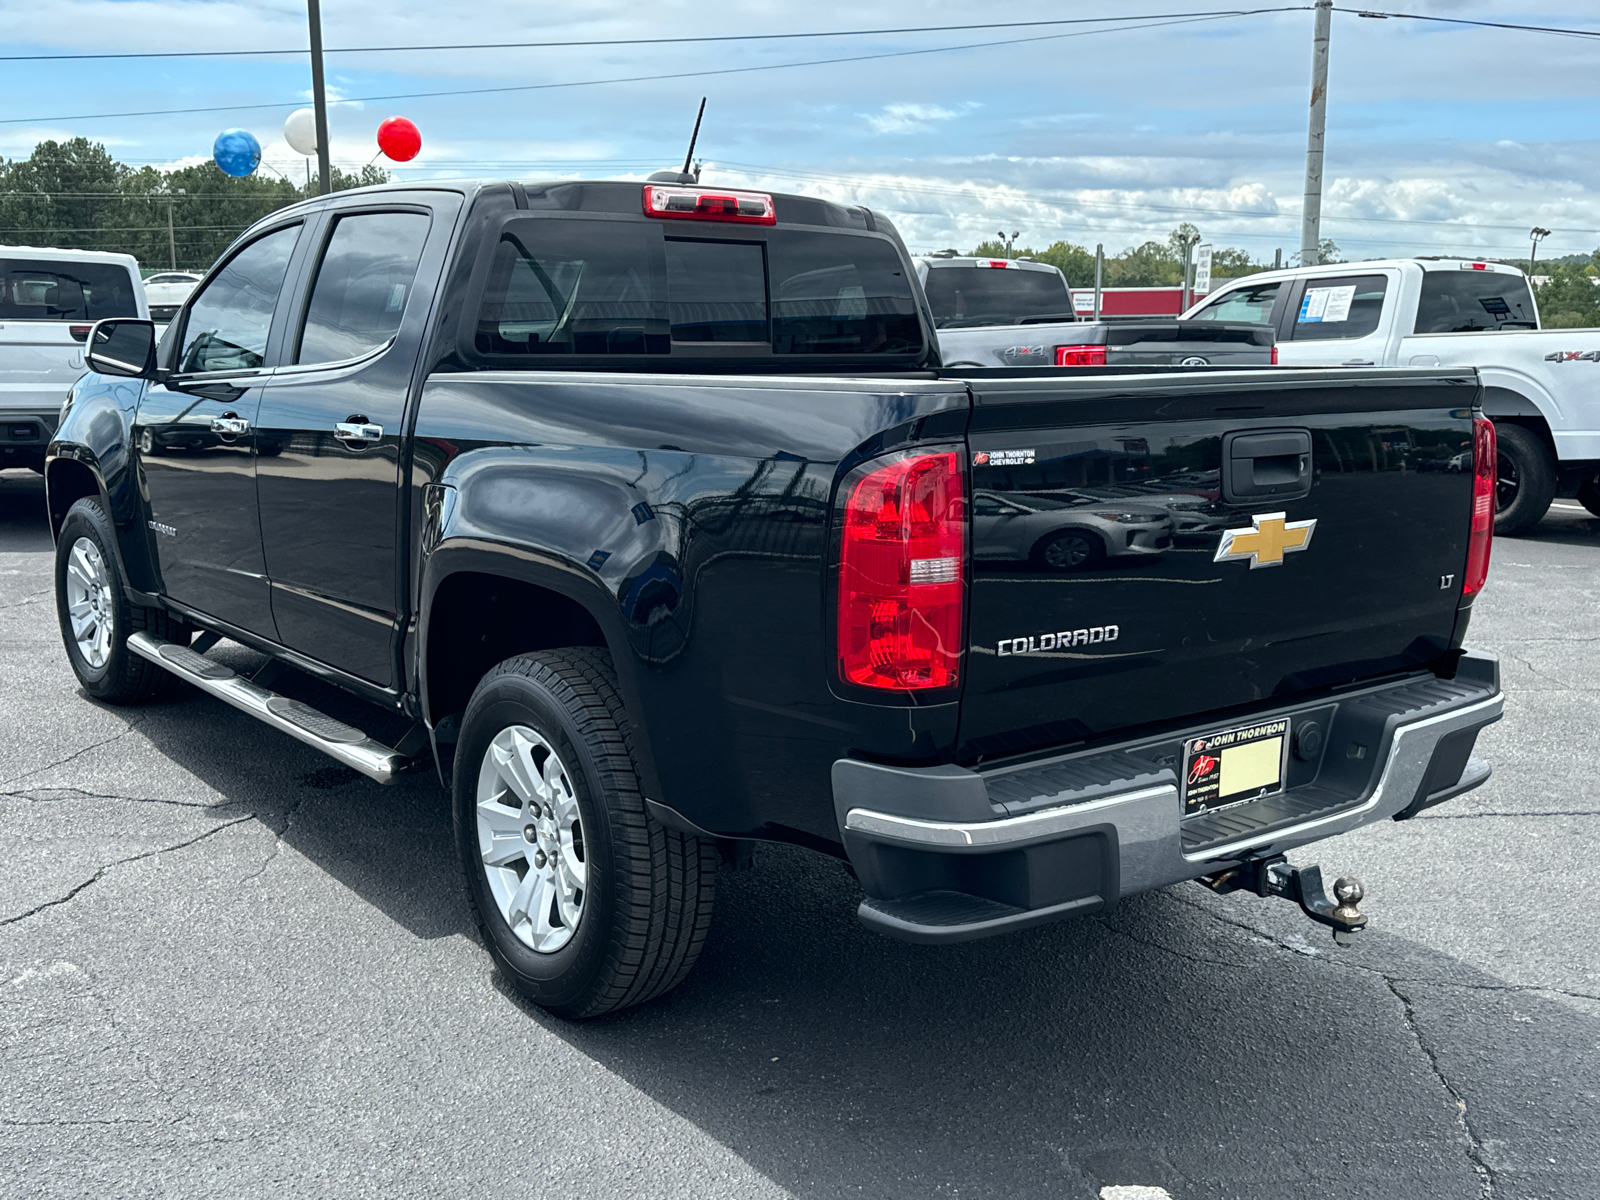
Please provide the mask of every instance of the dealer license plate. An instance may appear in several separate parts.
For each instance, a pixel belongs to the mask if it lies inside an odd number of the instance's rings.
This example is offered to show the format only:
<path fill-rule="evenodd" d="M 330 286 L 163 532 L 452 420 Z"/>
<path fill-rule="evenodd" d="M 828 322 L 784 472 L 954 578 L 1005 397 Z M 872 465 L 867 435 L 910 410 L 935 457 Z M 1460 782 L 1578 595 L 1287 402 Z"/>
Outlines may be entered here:
<path fill-rule="evenodd" d="M 1291 723 L 1285 718 L 1227 730 L 1189 740 L 1185 745 L 1183 803 L 1184 816 L 1193 816 L 1281 792 Z"/>

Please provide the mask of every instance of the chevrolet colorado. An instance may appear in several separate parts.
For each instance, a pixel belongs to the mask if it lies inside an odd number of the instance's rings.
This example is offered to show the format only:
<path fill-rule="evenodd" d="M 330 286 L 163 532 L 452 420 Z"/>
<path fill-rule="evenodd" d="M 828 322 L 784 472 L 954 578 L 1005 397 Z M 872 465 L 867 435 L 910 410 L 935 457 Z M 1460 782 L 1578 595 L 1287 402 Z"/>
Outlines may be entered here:
<path fill-rule="evenodd" d="M 1462 647 L 1489 561 L 1494 452 L 1473 371 L 945 370 L 926 302 L 900 238 L 878 214 L 803 197 L 708 188 L 673 182 L 446 183 L 347 191 L 291 206 L 257 223 L 219 261 L 158 341 L 147 319 L 98 322 L 45 465 L 61 631 L 72 668 L 90 697 L 126 705 L 178 678 L 382 783 L 425 765 L 449 788 L 459 865 L 490 951 L 513 984 L 558 1014 L 586 1017 L 652 998 L 684 978 L 706 938 L 719 858 L 751 839 L 790 842 L 849 861 L 865 893 L 859 919 L 887 934 L 935 943 L 978 937 L 1113 907 L 1122 897 L 1186 880 L 1292 899 L 1345 942 L 1364 924 L 1359 885 L 1288 866 L 1284 851 L 1450 799 L 1488 777 L 1472 744 L 1502 708 L 1495 659 Z M 407 723 L 391 745 L 288 694 L 303 671 L 371 703 L 374 723 Z M 267 656 L 250 678 L 210 652 L 223 638 Z M 1458 455 L 1470 471 L 1422 471 L 1418 462 Z"/>

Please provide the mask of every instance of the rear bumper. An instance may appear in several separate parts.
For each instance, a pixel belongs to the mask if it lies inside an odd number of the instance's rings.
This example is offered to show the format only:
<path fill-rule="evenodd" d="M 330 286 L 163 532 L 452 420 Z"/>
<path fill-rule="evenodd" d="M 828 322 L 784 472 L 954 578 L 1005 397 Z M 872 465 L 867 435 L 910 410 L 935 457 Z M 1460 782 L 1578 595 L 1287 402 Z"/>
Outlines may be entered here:
<path fill-rule="evenodd" d="M 844 847 L 868 895 L 858 913 L 869 926 L 904 939 L 929 942 L 966 940 L 1110 908 L 1119 898 L 1202 876 L 1241 861 L 1276 854 L 1381 820 L 1404 819 L 1479 785 L 1489 777 L 1488 765 L 1470 756 L 1478 732 L 1503 713 L 1496 658 L 1469 652 L 1455 680 L 1409 679 L 1344 694 L 1335 698 L 1248 714 L 1249 722 L 1286 716 L 1299 727 L 1317 724 L 1325 734 L 1320 750 L 1291 764 L 1285 793 L 1185 820 L 1175 768 L 1185 739 L 1239 722 L 1215 722 L 1125 744 L 982 771 L 958 767 L 896 768 L 843 759 L 833 765 L 833 793 Z"/>

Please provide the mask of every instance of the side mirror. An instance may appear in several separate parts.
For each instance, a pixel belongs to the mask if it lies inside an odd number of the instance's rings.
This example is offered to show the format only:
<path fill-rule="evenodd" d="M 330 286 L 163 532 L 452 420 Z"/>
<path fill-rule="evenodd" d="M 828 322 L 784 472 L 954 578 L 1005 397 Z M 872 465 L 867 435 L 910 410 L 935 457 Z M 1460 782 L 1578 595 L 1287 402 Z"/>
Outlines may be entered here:
<path fill-rule="evenodd" d="M 89 334 L 84 353 L 85 365 L 92 371 L 113 376 L 155 378 L 155 327 L 153 321 L 134 318 L 106 318 L 96 323 Z"/>

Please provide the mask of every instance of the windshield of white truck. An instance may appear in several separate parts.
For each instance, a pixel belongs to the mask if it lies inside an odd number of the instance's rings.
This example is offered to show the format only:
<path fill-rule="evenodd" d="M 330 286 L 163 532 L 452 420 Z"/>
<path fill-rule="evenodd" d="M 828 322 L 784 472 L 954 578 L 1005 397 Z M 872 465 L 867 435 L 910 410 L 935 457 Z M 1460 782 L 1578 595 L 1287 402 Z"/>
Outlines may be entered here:
<path fill-rule="evenodd" d="M 112 263 L 99 263 L 16 259 L 0 261 L 0 320 L 92 321 L 107 317 L 134 317 L 139 314 L 129 269 Z"/>
<path fill-rule="evenodd" d="M 958 266 L 929 268 L 924 287 L 938 328 L 990 325 L 1009 325 L 1048 317 L 1070 322 L 1076 318 L 1064 277 L 1055 271 Z"/>
<path fill-rule="evenodd" d="M 1419 334 L 1492 330 L 1507 328 L 1537 328 L 1537 322 L 1527 280 L 1523 275 L 1487 271 L 1432 270 L 1424 272 L 1414 332 Z"/>

